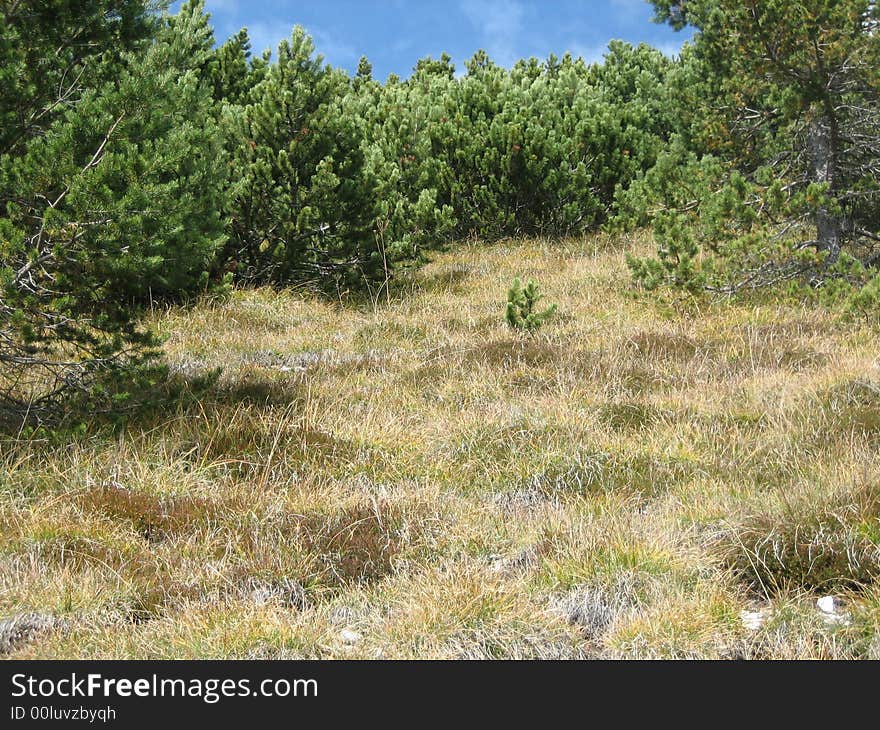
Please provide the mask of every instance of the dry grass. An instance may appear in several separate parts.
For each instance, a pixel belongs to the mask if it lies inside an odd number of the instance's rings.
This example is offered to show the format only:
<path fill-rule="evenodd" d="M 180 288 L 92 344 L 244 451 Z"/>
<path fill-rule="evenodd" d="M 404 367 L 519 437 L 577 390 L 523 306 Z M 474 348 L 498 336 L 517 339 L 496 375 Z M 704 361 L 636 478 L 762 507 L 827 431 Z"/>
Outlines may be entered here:
<path fill-rule="evenodd" d="M 631 293 L 622 250 L 646 248 L 644 240 L 601 238 L 564 242 L 527 241 L 458 249 L 397 284 L 390 305 L 336 304 L 262 289 L 156 316 L 172 369 L 183 382 L 222 368 L 220 380 L 197 401 L 177 400 L 111 436 L 96 424 L 88 435 L 62 446 L 7 437 L 0 444 L 0 654 L 32 658 L 262 657 L 367 658 L 804 657 L 880 657 L 880 380 L 877 331 L 840 321 L 829 312 L 782 303 L 667 305 Z M 502 323 L 506 290 L 515 275 L 535 278 L 561 313 L 534 336 L 513 335 Z M 831 593 L 844 600 L 845 620 L 828 622 L 815 608 L 816 597 Z M 740 618 L 746 608 L 766 613 L 764 626 L 749 630 Z"/>

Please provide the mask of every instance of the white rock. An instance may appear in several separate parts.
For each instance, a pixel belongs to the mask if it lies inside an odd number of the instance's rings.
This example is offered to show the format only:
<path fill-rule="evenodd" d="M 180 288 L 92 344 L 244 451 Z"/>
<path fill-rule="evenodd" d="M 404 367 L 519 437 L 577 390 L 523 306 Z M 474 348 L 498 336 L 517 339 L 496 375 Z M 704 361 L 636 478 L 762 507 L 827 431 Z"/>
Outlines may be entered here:
<path fill-rule="evenodd" d="M 750 630 L 759 630 L 766 622 L 769 614 L 763 610 L 752 611 L 744 610 L 741 613 L 741 619 L 744 627 Z"/>
<path fill-rule="evenodd" d="M 817 606 L 820 612 L 820 616 L 826 625 L 842 625 L 847 626 L 851 624 L 850 616 L 847 612 L 842 610 L 843 601 L 833 596 L 823 596 L 817 600 Z"/>
<path fill-rule="evenodd" d="M 359 643 L 363 638 L 361 634 L 351 629 L 344 629 L 339 633 L 339 637 L 343 643 L 350 646 Z"/>

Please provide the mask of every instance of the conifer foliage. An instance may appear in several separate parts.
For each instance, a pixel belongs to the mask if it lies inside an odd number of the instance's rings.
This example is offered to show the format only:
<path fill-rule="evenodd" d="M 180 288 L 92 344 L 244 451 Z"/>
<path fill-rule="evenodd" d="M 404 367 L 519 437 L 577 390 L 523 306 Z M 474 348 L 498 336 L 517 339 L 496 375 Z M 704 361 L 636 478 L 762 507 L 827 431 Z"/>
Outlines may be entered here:
<path fill-rule="evenodd" d="M 383 267 L 382 252 L 375 239 L 372 226 L 375 202 L 374 189 L 365 161 L 363 122 L 349 107 L 350 79 L 345 73 L 325 65 L 305 32 L 299 28 L 278 49 L 278 57 L 252 91 L 252 102 L 241 109 L 232 122 L 236 137 L 232 167 L 242 178 L 231 204 L 231 238 L 227 253 L 235 262 L 235 272 L 249 282 L 284 284 L 307 280 L 331 289 L 377 278 Z"/>
<path fill-rule="evenodd" d="M 220 214 L 226 172 L 216 129 L 214 102 L 199 68 L 212 55 L 213 37 L 200 1 L 185 5 L 173 22 L 156 14 L 140 2 L 58 3 L 46 19 L 29 3 L 7 3 L 1 26 L 4 69 L 13 73 L 24 89 L 24 95 L 2 94 L 0 114 L 6 122 L 0 154 L 0 304 L 0 392 L 10 404 L 30 394 L 29 410 L 71 386 L 83 386 L 95 372 L 148 356 L 154 338 L 139 326 L 138 312 L 151 300 L 182 297 L 204 286 L 224 227 Z M 22 79 L 34 48 L 42 48 L 50 78 Z M 89 37 L 86 44 L 57 44 L 60 39 Z"/>
<path fill-rule="evenodd" d="M 531 332 L 539 328 L 557 312 L 557 305 L 552 305 L 542 311 L 538 311 L 538 304 L 544 297 L 535 281 L 530 279 L 524 286 L 521 280 L 516 278 L 508 292 L 506 311 L 506 322 L 512 328 Z"/>
<path fill-rule="evenodd" d="M 698 29 L 693 50 L 683 61 L 705 93 L 694 101 L 688 136 L 703 141 L 703 150 L 679 148 L 661 176 L 648 172 L 643 179 L 655 181 L 630 190 L 624 208 L 631 212 L 636 201 L 667 209 L 665 215 L 682 215 L 693 225 L 697 241 L 686 255 L 693 264 L 697 246 L 713 264 L 715 272 L 679 269 L 667 282 L 731 291 L 802 283 L 817 289 L 834 289 L 836 284 L 865 282 L 880 261 L 880 188 L 877 183 L 880 172 L 880 10 L 873 0 L 806 0 L 795 5 L 781 0 L 655 0 L 659 18 L 679 27 L 689 24 Z M 676 244 L 663 239 L 668 227 L 659 236 L 660 260 L 633 263 L 636 278 L 649 285 L 656 283 Z M 681 108 L 680 119 L 690 116 Z"/>

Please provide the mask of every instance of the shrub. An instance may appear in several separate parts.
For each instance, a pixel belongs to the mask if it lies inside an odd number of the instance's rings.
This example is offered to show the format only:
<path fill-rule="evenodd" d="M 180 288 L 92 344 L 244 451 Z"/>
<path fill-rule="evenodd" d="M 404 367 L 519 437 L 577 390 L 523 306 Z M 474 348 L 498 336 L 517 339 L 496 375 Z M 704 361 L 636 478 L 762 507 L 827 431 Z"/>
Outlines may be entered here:
<path fill-rule="evenodd" d="M 536 309 L 537 305 L 545 296 L 539 292 L 539 287 L 535 281 L 531 280 L 523 287 L 521 280 L 517 277 L 508 292 L 506 312 L 506 320 L 508 325 L 513 328 L 528 331 L 534 331 L 541 327 L 557 310 L 557 305 L 552 305 L 541 312 Z"/>
<path fill-rule="evenodd" d="M 186 4 L 175 19 L 156 20 L 154 38 L 114 54 L 113 36 L 96 46 L 91 57 L 74 61 L 69 74 L 79 85 L 57 104 L 62 110 L 41 129 L 22 122 L 17 141 L 0 150 L 0 400 L 34 413 L 36 404 L 88 382 L 94 374 L 151 357 L 155 339 L 139 325 L 142 307 L 157 299 L 180 298 L 203 288 L 224 227 L 219 215 L 224 187 L 224 159 L 218 143 L 212 97 L 201 76 L 200 65 L 210 54 L 213 38 L 200 2 Z M 12 48 L 19 48 L 18 21 L 0 28 Z M 140 3 L 127 11 L 145 13 Z M 11 100 L 0 94 L 3 105 Z"/>
<path fill-rule="evenodd" d="M 387 278 L 396 255 L 373 225 L 376 214 L 376 182 L 367 164 L 364 151 L 365 125 L 356 107 L 350 79 L 345 73 L 324 64 L 307 33 L 297 27 L 290 38 L 279 45 L 277 62 L 270 66 L 252 91 L 253 103 L 230 108 L 234 165 L 240 176 L 231 206 L 231 238 L 224 256 L 240 278 L 251 283 L 287 284 L 305 282 L 333 291 Z"/>

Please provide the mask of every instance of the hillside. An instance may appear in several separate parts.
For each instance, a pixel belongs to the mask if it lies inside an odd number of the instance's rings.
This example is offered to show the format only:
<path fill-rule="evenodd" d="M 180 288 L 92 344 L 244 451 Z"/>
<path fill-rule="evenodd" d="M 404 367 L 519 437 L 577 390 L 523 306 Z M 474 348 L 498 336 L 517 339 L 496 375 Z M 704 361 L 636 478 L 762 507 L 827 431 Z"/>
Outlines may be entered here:
<path fill-rule="evenodd" d="M 622 252 L 650 253 L 646 239 L 598 237 L 566 242 L 509 241 L 490 247 L 462 246 L 401 281 L 374 305 L 337 304 L 295 292 L 239 290 L 230 299 L 154 314 L 174 374 L 189 383 L 220 367 L 223 374 L 196 399 L 183 396 L 113 435 L 96 428 L 73 444 L 54 445 L 9 436 L 0 445 L 0 617 L 17 618 L 0 629 L 0 651 L 17 658 L 275 658 L 880 657 L 880 470 L 880 381 L 877 332 L 820 309 L 775 303 L 665 304 L 633 293 Z M 514 276 L 535 277 L 560 313 L 534 336 L 515 334 L 503 324 L 504 296 Z M 823 595 L 842 599 L 832 612 L 816 608 Z"/>

